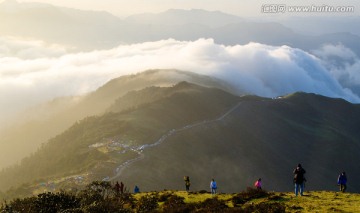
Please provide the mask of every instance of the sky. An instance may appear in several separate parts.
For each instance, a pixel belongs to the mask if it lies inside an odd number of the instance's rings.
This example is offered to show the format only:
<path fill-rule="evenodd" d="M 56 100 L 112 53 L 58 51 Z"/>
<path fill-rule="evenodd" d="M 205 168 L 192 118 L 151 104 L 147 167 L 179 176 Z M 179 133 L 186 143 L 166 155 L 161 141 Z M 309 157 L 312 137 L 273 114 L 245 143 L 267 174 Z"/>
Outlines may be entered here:
<path fill-rule="evenodd" d="M 162 12 L 168 9 L 203 9 L 213 11 L 218 10 L 235 15 L 244 17 L 249 16 L 288 15 L 300 15 L 296 13 L 287 12 L 283 13 L 266 13 L 262 12 L 262 6 L 267 5 L 280 5 L 280 4 L 288 6 L 309 6 L 313 5 L 317 6 L 321 6 L 325 5 L 330 6 L 352 6 L 355 8 L 355 12 L 351 13 L 332 13 L 331 15 L 360 15 L 360 1 L 356 0 L 345 0 L 341 1 L 337 0 L 305 0 L 299 1 L 277 0 L 221 0 L 223 1 L 215 0 L 130 0 L 60 0 L 36 0 L 36 2 L 40 2 L 47 3 L 59 6 L 88 10 L 98 10 L 107 11 L 117 16 L 124 17 L 134 14 L 145 13 L 155 13 Z M 311 13 L 311 15 L 329 15 L 323 11 L 322 13 Z M 34 0 L 18 0 L 18 2 L 34 2 Z"/>

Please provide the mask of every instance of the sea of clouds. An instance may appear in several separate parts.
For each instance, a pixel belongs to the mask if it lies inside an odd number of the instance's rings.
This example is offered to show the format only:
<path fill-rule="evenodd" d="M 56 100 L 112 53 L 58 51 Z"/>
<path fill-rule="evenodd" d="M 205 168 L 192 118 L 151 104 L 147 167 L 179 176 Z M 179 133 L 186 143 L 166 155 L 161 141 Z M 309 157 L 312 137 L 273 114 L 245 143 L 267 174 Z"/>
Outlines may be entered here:
<path fill-rule="evenodd" d="M 248 93 L 269 97 L 274 97 L 298 91 L 315 93 L 331 97 L 342 98 L 354 103 L 360 103 L 360 97 L 350 89 L 360 84 L 360 60 L 350 49 L 342 45 L 326 45 L 322 48 L 309 53 L 302 50 L 286 46 L 272 46 L 256 43 L 251 43 L 244 45 L 225 46 L 215 43 L 213 39 L 201 39 L 194 41 L 178 41 L 172 39 L 128 45 L 121 45 L 111 49 L 86 52 L 71 53 L 69 48 L 58 45 L 36 41 L 7 37 L 2 37 L 0 41 L 0 117 L 4 118 L 28 107 L 59 97 L 85 94 L 96 89 L 111 79 L 124 75 L 137 73 L 149 69 L 164 69 L 173 68 L 216 77 L 224 80 L 234 86 Z"/>

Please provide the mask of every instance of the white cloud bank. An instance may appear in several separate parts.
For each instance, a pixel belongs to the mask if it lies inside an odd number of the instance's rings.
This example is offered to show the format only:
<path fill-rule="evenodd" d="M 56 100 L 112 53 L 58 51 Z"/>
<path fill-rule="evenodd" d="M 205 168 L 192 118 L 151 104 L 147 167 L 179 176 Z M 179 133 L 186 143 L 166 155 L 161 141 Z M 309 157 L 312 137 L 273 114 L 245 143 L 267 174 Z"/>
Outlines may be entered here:
<path fill-rule="evenodd" d="M 354 93 L 358 94 L 360 93 L 359 89 L 360 85 L 360 60 L 356 54 L 350 49 L 341 44 L 336 45 L 325 45 L 320 49 L 313 51 L 313 54 L 320 58 L 324 66 L 329 70 L 331 75 L 340 82 L 341 85 L 345 87 L 352 88 L 357 91 Z"/>
<path fill-rule="evenodd" d="M 172 39 L 131 45 L 122 45 L 112 49 L 72 54 L 67 52 L 64 48 L 39 42 L 19 42 L 2 38 L 0 42 L 0 114 L 8 114 L 35 104 L 49 100 L 55 97 L 82 94 L 94 90 L 113 78 L 149 69 L 164 68 L 174 68 L 217 77 L 223 79 L 234 86 L 247 92 L 262 96 L 271 97 L 282 95 L 298 91 L 311 92 L 331 97 L 340 97 L 353 102 L 360 102 L 359 98 L 351 90 L 343 88 L 337 79 L 324 65 L 323 61 L 304 51 L 286 46 L 277 47 L 254 43 L 245 45 L 225 46 L 217 44 L 211 39 L 200 39 L 196 41 L 177 41 Z M 323 52 L 338 52 L 345 51 L 347 57 L 355 57 L 347 50 L 334 49 L 324 49 Z M 355 83 L 360 83 L 360 78 L 354 78 Z"/>

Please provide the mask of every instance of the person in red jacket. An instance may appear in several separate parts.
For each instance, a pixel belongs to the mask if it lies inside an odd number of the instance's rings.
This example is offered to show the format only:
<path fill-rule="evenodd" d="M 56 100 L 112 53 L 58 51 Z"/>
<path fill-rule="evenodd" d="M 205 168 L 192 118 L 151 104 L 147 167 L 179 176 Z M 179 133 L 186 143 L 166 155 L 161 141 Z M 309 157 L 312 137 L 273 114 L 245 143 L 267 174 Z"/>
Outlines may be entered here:
<path fill-rule="evenodd" d="M 262 188 L 261 178 L 260 178 L 254 183 L 256 184 L 254 184 L 257 189 L 259 190 L 263 189 Z"/>

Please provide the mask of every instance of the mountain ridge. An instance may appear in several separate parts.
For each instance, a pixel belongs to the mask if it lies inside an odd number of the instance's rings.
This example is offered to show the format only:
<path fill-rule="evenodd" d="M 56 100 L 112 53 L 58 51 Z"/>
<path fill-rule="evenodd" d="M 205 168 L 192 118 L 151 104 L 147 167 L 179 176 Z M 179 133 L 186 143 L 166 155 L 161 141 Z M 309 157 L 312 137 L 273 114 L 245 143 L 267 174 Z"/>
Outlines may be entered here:
<path fill-rule="evenodd" d="M 139 185 L 145 191 L 168 189 L 178 189 L 183 181 L 180 177 L 189 174 L 194 184 L 194 191 L 206 187 L 195 183 L 204 183 L 210 178 L 216 178 L 224 192 L 233 192 L 252 184 L 253 180 L 262 176 L 269 190 L 286 191 L 291 190 L 292 167 L 301 162 L 307 171 L 308 186 L 309 190 L 332 190 L 334 180 L 325 177 L 336 177 L 338 172 L 344 170 L 351 176 L 355 177 L 358 173 L 356 168 L 357 154 L 359 147 L 360 106 L 340 99 L 334 99 L 314 94 L 298 93 L 273 99 L 253 96 L 235 96 L 222 90 L 204 87 L 185 82 L 181 82 L 171 87 L 148 87 L 141 90 L 130 92 L 119 99 L 106 114 L 87 118 L 75 123 L 70 129 L 52 139 L 34 155 L 23 160 L 21 167 L 15 167 L 0 172 L 1 187 L 3 190 L 19 181 L 24 184 L 26 192 L 34 187 L 28 181 L 53 181 L 58 186 L 70 187 L 72 182 L 62 180 L 64 176 L 79 176 L 88 181 L 106 178 L 123 181 L 129 185 Z M 357 183 L 352 181 L 348 186 L 349 191 L 358 192 L 360 187 Z M 47 155 L 51 155 L 51 160 L 42 161 Z M 131 103 L 122 108 L 121 103 Z M 18 177 L 23 171 L 27 177 L 22 176 Z M 118 111 L 114 110 L 117 106 L 121 107 Z M 342 161 L 348 162 L 345 166 Z"/>
<path fill-rule="evenodd" d="M 84 96 L 74 97 L 66 97 L 60 98 L 33 108 L 19 115 L 16 119 L 19 121 L 12 126 L 1 131 L 0 136 L 3 138 L 0 158 L 3 165 L 8 166 L 24 157 L 37 149 L 42 144 L 52 137 L 60 133 L 77 121 L 83 119 L 88 116 L 99 115 L 106 112 L 116 99 L 124 95 L 130 91 L 142 89 L 149 86 L 171 86 L 181 81 L 186 81 L 209 87 L 217 87 L 235 94 L 242 94 L 241 91 L 236 90 L 226 83 L 218 79 L 189 72 L 172 69 L 149 70 L 128 76 L 119 77 L 111 80 L 95 91 Z M 9 159 L 13 159 L 10 163 Z"/>
<path fill-rule="evenodd" d="M 194 122 L 198 119 L 211 115 L 220 110 L 231 102 L 234 96 L 218 89 L 203 89 L 203 87 L 191 87 L 193 89 L 185 89 L 180 87 L 190 88 L 189 84 L 180 83 L 178 87 L 174 87 L 175 92 L 169 91 L 173 94 L 168 97 L 166 90 L 171 90 L 173 87 L 160 89 L 165 92 L 160 99 L 146 105 L 116 113 L 110 112 L 103 115 L 89 117 L 77 122 L 68 129 L 45 144 L 37 151 L 38 161 L 43 167 L 48 169 L 53 172 L 58 170 L 66 174 L 66 169 L 62 168 L 63 164 L 69 166 L 69 164 L 64 162 L 72 162 L 76 161 L 83 162 L 80 159 L 85 156 L 92 153 L 98 153 L 98 159 L 114 159 L 110 156 L 105 156 L 96 150 L 81 151 L 79 155 L 77 153 L 81 150 L 88 149 L 87 147 L 93 144 L 99 143 L 104 140 L 113 140 L 110 138 L 117 138 L 122 141 L 127 145 L 141 145 L 150 140 L 156 140 L 162 133 L 186 124 Z M 185 103 L 190 100 L 195 106 L 201 106 L 209 101 L 213 104 L 202 110 L 197 109 L 196 113 L 184 114 L 188 111 L 190 106 Z M 38 163 L 29 164 L 31 158 L 28 157 L 22 160 L 22 164 L 29 165 L 20 170 L 26 171 L 30 173 L 35 175 L 40 166 L 36 169 L 31 166 Z M 49 156 L 45 153 L 50 153 L 52 160 L 48 160 L 43 162 L 39 161 L 44 156 Z M 10 168 L 2 171 L 3 175 L 12 173 Z M 45 169 L 40 172 L 42 175 L 36 177 L 47 177 Z M 217 94 L 218 92 L 220 100 L 215 101 L 212 96 Z M 179 113 L 173 113 L 171 108 L 176 108 Z M 94 159 L 90 159 L 93 165 L 97 163 Z M 61 145 L 61 141 L 65 141 L 67 145 Z M 54 164 L 57 161 L 63 162 L 59 165 Z M 82 170 L 79 166 L 81 163 L 75 163 L 79 165 L 75 168 Z M 57 144 L 54 149 L 50 144 Z M 71 141 L 75 141 L 77 145 L 71 143 Z M 189 92 L 192 96 L 186 96 Z M 86 162 L 83 166 L 88 167 Z M 131 152 L 125 155 L 132 155 Z M 206 93 L 206 97 L 201 95 Z M 32 168 L 30 172 L 26 170 Z M 167 116 L 163 117 L 164 112 Z M 68 172 L 72 172 L 70 168 Z M 19 178 L 25 178 L 20 176 Z"/>
<path fill-rule="evenodd" d="M 123 20 L 126 22 L 140 24 L 163 25 L 176 25 L 197 24 L 210 27 L 215 28 L 233 23 L 243 22 L 245 20 L 238 16 L 232 15 L 218 11 L 208 11 L 201 9 L 192 9 L 188 10 L 178 9 L 169 9 L 165 11 L 157 14 L 149 13 L 131 15 Z M 180 16 L 183 19 L 179 19 Z"/>

